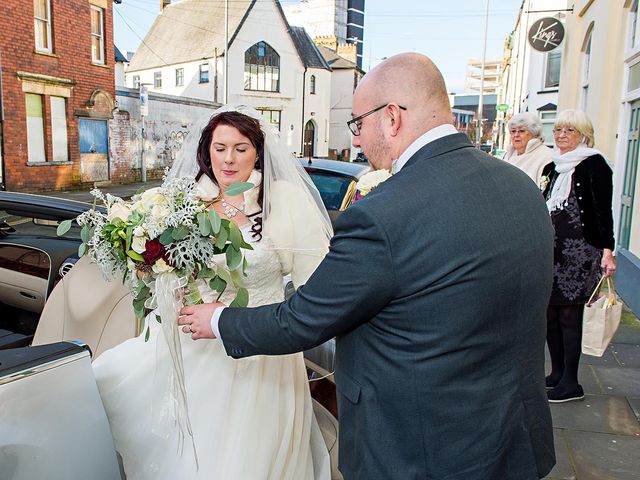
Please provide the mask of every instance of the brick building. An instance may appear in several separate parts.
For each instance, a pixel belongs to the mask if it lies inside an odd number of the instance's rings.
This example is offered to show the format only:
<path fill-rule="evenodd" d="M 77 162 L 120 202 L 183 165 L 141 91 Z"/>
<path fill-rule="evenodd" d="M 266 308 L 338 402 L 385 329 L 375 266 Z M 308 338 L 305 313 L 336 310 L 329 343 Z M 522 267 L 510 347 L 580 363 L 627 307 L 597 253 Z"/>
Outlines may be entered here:
<path fill-rule="evenodd" d="M 108 156 L 108 121 L 115 106 L 114 55 L 112 0 L 4 0 L 0 16 L 0 141 L 2 187 L 13 191 L 34 191 L 67 188 L 84 183 L 108 180 L 115 172 L 110 171 Z"/>

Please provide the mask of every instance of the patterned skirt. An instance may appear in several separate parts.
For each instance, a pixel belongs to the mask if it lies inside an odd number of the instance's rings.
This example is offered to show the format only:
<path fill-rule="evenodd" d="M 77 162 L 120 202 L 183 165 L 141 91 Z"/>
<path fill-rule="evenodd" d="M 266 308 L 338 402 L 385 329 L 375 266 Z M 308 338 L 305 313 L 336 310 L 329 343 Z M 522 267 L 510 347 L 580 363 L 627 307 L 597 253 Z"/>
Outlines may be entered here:
<path fill-rule="evenodd" d="M 551 218 L 555 230 L 554 241 L 554 279 L 550 305 L 574 305 L 585 304 L 588 300 L 599 280 L 601 273 L 600 265 L 602 254 L 602 250 L 590 245 L 585 239 L 582 232 L 579 207 L 573 190 L 569 197 L 567 206 L 562 210 L 551 212 Z"/>

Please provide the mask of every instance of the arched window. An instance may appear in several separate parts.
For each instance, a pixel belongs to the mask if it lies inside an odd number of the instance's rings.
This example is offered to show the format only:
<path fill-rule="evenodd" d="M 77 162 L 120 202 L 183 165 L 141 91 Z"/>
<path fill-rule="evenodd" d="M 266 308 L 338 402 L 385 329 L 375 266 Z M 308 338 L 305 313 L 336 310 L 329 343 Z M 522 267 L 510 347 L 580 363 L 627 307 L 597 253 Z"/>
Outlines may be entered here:
<path fill-rule="evenodd" d="M 249 90 L 279 92 L 279 74 L 280 58 L 277 52 L 269 45 L 265 41 L 260 41 L 248 49 L 245 54 L 244 89 Z"/>
<path fill-rule="evenodd" d="M 588 104 L 589 84 L 589 80 L 591 64 L 591 48 L 594 23 L 592 21 L 588 28 L 583 42 L 582 51 L 584 55 L 583 58 L 583 62 L 581 102 L 581 109 L 586 112 Z"/>
<path fill-rule="evenodd" d="M 316 92 L 316 79 L 315 75 L 311 75 L 310 80 L 310 94 L 315 94 Z"/>

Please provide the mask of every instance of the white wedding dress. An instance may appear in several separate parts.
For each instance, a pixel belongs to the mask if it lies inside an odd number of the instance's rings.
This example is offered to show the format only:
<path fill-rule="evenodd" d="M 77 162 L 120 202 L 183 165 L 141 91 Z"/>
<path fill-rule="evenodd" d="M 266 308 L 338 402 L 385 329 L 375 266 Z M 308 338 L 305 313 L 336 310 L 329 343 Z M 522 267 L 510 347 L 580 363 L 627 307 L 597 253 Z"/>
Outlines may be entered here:
<path fill-rule="evenodd" d="M 145 343 L 143 335 L 129 340 L 102 354 L 94 363 L 94 370 L 100 392 L 111 426 L 116 448 L 121 455 L 128 480 L 195 479 L 246 480 L 324 480 L 330 478 L 329 456 L 321 433 L 314 417 L 302 354 L 282 356 L 259 356 L 238 360 L 228 357 L 220 340 L 192 340 L 188 334 L 181 334 L 181 342 L 189 417 L 199 464 L 197 469 L 191 439 L 187 434 L 181 447 L 178 427 L 174 422 L 165 420 L 174 409 L 167 399 L 166 384 L 158 380 L 166 375 L 159 366 L 170 362 L 158 362 L 157 355 L 168 355 L 159 323 L 151 319 L 150 339 Z M 291 272 L 292 264 L 283 253 L 269 247 L 268 238 L 255 242 L 248 227 L 243 229 L 245 240 L 252 242 L 253 250 L 245 251 L 248 267 L 245 285 L 249 292 L 249 307 L 283 301 L 283 274 Z M 205 302 L 214 302 L 216 295 L 204 285 L 200 289 Z M 234 298 L 234 292 L 227 291 L 220 300 L 227 304 Z"/>

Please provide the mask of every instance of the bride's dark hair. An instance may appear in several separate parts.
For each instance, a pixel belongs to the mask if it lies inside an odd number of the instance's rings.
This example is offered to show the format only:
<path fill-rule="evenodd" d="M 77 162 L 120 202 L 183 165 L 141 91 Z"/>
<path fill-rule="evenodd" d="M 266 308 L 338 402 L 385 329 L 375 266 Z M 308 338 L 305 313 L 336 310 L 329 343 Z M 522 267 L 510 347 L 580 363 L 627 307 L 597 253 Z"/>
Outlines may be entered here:
<path fill-rule="evenodd" d="M 210 148 L 212 140 L 213 133 L 219 125 L 226 125 L 237 129 L 243 136 L 247 137 L 256 150 L 257 155 L 255 168 L 263 173 L 264 159 L 264 135 L 260 127 L 260 122 L 253 118 L 238 112 L 232 111 L 217 114 L 213 117 L 202 131 L 198 145 L 196 156 L 199 171 L 196 177 L 196 182 L 203 174 L 207 176 L 218 186 L 218 182 L 211 166 Z M 253 219 L 255 223 L 253 228 L 254 234 L 261 237 L 261 217 L 259 216 Z M 258 203 L 261 209 L 263 208 L 263 183 L 262 179 L 259 186 Z M 259 213 L 249 216 L 253 217 Z"/>

